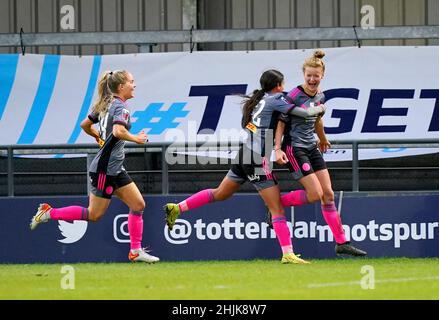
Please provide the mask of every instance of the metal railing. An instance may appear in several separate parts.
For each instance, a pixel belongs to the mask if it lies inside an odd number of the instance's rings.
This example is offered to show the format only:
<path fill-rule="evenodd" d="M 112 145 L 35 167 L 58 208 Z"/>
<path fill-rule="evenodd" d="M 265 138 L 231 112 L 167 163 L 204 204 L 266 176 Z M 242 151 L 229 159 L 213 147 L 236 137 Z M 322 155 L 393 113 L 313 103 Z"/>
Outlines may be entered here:
<path fill-rule="evenodd" d="M 262 42 L 285 41 L 323 41 L 354 40 L 359 44 L 361 40 L 415 39 L 439 39 L 439 26 L 389 26 L 366 29 L 356 26 L 351 27 L 330 27 L 308 28 L 279 28 L 198 30 L 156 31 L 96 32 L 71 32 L 49 33 L 32 33 L 0 34 L 0 47 L 56 46 L 61 45 L 97 45 L 120 44 L 134 44 L 140 47 L 149 46 L 157 44 L 182 43 L 191 44 L 199 43 L 236 42 Z"/>
<path fill-rule="evenodd" d="M 57 145 L 0 145 L 0 154 L 7 157 L 7 165 L 8 197 L 14 197 L 14 156 L 19 155 L 65 154 L 87 154 L 87 171 L 93 155 L 97 153 L 98 147 L 94 144 L 59 144 Z M 384 146 L 392 148 L 410 147 L 439 148 L 439 139 L 413 139 L 407 140 L 385 139 L 383 140 L 340 140 L 332 142 L 333 148 L 338 149 L 348 147 L 352 148 L 352 192 L 358 192 L 360 183 L 359 178 L 359 152 L 360 146 L 363 148 L 375 148 Z M 136 144 L 128 143 L 124 147 L 131 152 L 161 152 L 162 195 L 169 194 L 169 166 L 166 155 L 169 151 L 169 147 L 172 146 L 172 152 L 192 150 L 202 146 L 211 148 L 215 146 L 221 148 L 230 149 L 230 142 L 222 144 L 221 142 L 215 143 L 163 143 L 153 142 L 146 145 L 140 146 Z M 238 145 L 234 144 L 233 145 L 236 149 Z"/>

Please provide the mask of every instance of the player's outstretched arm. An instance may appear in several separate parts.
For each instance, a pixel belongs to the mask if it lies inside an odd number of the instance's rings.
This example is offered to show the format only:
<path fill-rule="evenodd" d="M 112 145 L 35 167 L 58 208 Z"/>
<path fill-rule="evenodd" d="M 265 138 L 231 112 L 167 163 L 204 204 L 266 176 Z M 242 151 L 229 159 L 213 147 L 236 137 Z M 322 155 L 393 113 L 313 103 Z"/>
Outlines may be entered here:
<path fill-rule="evenodd" d="M 296 106 L 289 111 L 289 114 L 304 118 L 305 118 L 322 115 L 325 112 L 326 108 L 324 104 L 321 104 L 317 106 L 313 106 L 307 109 L 304 109 Z"/>

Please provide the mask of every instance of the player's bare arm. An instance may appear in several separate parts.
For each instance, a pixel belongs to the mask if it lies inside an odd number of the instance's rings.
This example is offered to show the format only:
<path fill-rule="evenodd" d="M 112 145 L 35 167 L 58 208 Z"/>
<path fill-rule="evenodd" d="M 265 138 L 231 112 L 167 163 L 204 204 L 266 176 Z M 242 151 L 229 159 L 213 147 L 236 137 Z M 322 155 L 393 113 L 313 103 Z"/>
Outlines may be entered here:
<path fill-rule="evenodd" d="M 98 132 L 93 126 L 93 122 L 88 118 L 87 118 L 83 120 L 80 125 L 84 132 L 93 137 L 99 144 L 100 137 Z"/>
<path fill-rule="evenodd" d="M 331 148 L 331 144 L 327 138 L 325 133 L 324 130 L 324 126 L 323 121 L 321 117 L 319 117 L 316 122 L 315 125 L 315 130 L 319 140 L 318 143 L 319 150 L 324 153 L 330 148 Z"/>
<path fill-rule="evenodd" d="M 146 135 L 143 130 L 136 135 L 131 134 L 126 128 L 124 125 L 116 124 L 113 127 L 113 135 L 117 138 L 123 140 L 134 142 L 138 144 L 144 144 L 148 140 Z"/>
<path fill-rule="evenodd" d="M 278 121 L 278 122 L 275 134 L 275 152 L 276 160 L 275 158 L 276 163 L 280 164 L 280 165 L 284 164 L 288 162 L 288 159 L 285 153 L 281 150 L 282 138 L 284 133 L 285 127 L 285 123 L 282 121 Z"/>

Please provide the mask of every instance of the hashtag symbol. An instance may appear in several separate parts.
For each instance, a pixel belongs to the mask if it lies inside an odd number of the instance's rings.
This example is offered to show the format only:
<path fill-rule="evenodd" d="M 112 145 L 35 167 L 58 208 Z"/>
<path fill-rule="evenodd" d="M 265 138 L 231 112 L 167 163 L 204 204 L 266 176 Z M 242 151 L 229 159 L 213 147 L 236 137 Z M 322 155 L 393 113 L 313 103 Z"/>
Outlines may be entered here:
<path fill-rule="evenodd" d="M 177 118 L 181 118 L 186 117 L 189 112 L 183 109 L 187 102 L 175 102 L 177 103 L 172 103 L 168 110 L 159 110 L 163 107 L 164 103 L 152 103 L 147 106 L 143 111 L 138 111 L 134 112 L 132 116 L 138 119 L 133 123 L 131 131 L 135 134 L 144 129 L 150 129 L 148 134 L 162 134 L 166 129 L 175 128 L 181 123 L 179 122 L 173 121 Z"/>

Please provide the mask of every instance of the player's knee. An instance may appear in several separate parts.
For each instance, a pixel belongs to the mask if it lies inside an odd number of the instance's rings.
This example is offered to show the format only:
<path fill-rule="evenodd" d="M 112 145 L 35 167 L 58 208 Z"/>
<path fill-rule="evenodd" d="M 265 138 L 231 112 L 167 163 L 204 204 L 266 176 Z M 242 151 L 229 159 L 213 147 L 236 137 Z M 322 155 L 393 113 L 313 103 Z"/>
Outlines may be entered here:
<path fill-rule="evenodd" d="M 142 199 L 138 199 L 130 208 L 134 211 L 143 211 L 145 209 L 146 205 L 144 200 Z"/>
<path fill-rule="evenodd" d="M 88 219 L 89 222 L 96 222 L 100 220 L 102 218 L 103 214 L 102 214 L 89 210 L 89 214 Z"/>
<path fill-rule="evenodd" d="M 307 193 L 307 197 L 309 202 L 311 203 L 324 200 L 323 199 L 323 191 L 321 190 L 314 190 L 310 192 L 308 190 Z"/>
<path fill-rule="evenodd" d="M 334 193 L 331 189 L 330 191 L 326 191 L 323 195 L 323 199 L 324 203 L 334 202 Z"/>

